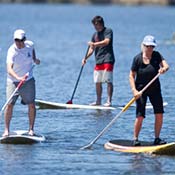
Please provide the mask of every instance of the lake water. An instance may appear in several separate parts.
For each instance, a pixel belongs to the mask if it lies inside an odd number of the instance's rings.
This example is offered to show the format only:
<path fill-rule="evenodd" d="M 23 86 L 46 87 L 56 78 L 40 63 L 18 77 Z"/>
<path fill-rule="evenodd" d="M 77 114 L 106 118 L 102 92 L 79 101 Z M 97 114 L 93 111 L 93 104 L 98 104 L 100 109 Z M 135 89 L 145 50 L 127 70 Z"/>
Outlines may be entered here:
<path fill-rule="evenodd" d="M 37 88 L 37 99 L 41 99 L 55 102 L 66 103 L 71 97 L 81 66 L 81 61 L 85 54 L 88 42 L 94 30 L 90 20 L 96 15 L 102 15 L 105 20 L 106 26 L 112 28 L 114 33 L 114 49 L 116 60 L 114 75 L 114 88 L 113 105 L 123 105 L 129 102 L 132 96 L 129 84 L 128 77 L 132 59 L 140 50 L 140 44 L 144 36 L 148 34 L 152 34 L 156 37 L 158 44 L 157 50 L 159 50 L 166 59 L 170 66 L 170 70 L 166 74 L 161 76 L 162 91 L 164 99 L 168 104 L 165 108 L 164 123 L 161 134 L 161 138 L 166 139 L 169 143 L 175 140 L 175 121 L 174 117 L 175 109 L 175 55 L 175 46 L 172 40 L 172 36 L 175 31 L 175 11 L 174 7 L 149 6 L 108 6 L 56 5 L 46 5 L 42 4 L 34 5 L 30 4 L 26 5 L 10 5 L 4 4 L 0 6 L 0 49 L 0 107 L 5 103 L 6 66 L 5 62 L 7 49 L 12 44 L 13 31 L 18 28 L 22 28 L 26 31 L 28 39 L 34 40 L 37 55 L 41 60 L 41 65 L 35 67 L 34 70 Z M 35 131 L 46 136 L 46 142 L 32 145 L 6 145 L 0 144 L 0 175 L 43 175 L 47 174 L 58 175 L 87 175 L 91 174 L 96 175 L 120 175 L 133 175 L 137 174 L 142 175 L 152 174 L 157 175 L 175 175 L 175 157 L 167 156 L 156 156 L 140 154 L 131 154 L 116 152 L 105 150 L 103 146 L 106 141 L 113 139 L 132 139 L 133 133 L 133 125 L 135 118 L 135 108 L 129 108 L 115 123 L 93 146 L 93 150 L 80 150 L 81 147 L 87 144 L 99 134 L 99 133 L 120 111 L 119 109 L 111 111 L 81 110 L 37 110 L 37 115 L 35 127 Z M 88 60 L 84 68 L 73 102 L 76 104 L 89 104 L 95 100 L 95 89 L 92 76 L 94 63 L 94 57 Z M 11 124 L 11 130 L 22 129 L 28 129 L 27 107 L 21 105 L 19 100 L 15 107 L 13 117 Z M 140 139 L 150 141 L 154 140 L 154 116 L 151 110 L 147 110 L 147 117 L 144 122 L 142 130 L 140 134 Z M 2 116 L 0 119 L 0 133 L 2 133 L 4 128 L 4 120 Z M 106 87 L 104 84 L 103 103 L 105 103 L 106 97 Z"/>

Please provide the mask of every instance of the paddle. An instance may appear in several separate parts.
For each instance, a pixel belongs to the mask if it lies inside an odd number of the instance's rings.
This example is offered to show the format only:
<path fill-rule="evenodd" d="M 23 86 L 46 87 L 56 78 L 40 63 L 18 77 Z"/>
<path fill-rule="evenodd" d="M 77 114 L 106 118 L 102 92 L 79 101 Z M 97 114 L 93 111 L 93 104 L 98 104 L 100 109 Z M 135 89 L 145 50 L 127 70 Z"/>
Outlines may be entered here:
<path fill-rule="evenodd" d="M 82 71 L 83 71 L 84 65 L 82 65 L 80 70 L 79 75 L 74 88 L 71 98 L 66 104 L 72 104 L 73 102 L 72 101 L 76 90 L 79 82 Z M 85 56 L 85 60 L 86 59 L 90 46 L 88 46 Z"/>
<path fill-rule="evenodd" d="M 102 136 L 104 132 L 106 132 L 109 127 L 118 119 L 116 118 L 119 118 L 121 114 L 127 110 L 130 106 L 130 105 L 136 101 L 136 99 L 134 96 L 124 107 L 111 121 L 96 137 L 87 145 L 84 145 L 86 146 L 79 148 L 82 149 L 90 149 L 93 144 Z M 158 77 L 159 77 L 160 73 L 158 73 L 144 88 L 140 91 L 141 95 Z"/>
<path fill-rule="evenodd" d="M 3 111 L 4 111 L 5 108 L 8 104 L 15 94 L 20 88 L 24 83 L 28 77 L 29 76 L 29 72 L 25 74 L 24 80 L 21 80 L 16 88 L 9 98 L 3 106 L 0 112 L 0 116 L 1 116 Z M 33 67 L 32 68 L 33 70 Z"/>

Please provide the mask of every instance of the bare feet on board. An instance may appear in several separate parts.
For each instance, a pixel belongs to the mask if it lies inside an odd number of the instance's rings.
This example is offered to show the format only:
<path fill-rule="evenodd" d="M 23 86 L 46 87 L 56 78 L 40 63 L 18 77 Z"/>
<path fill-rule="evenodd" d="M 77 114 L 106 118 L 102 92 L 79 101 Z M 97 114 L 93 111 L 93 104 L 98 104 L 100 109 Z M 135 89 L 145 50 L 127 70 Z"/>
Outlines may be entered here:
<path fill-rule="evenodd" d="M 102 104 L 98 102 L 94 102 L 89 104 L 91 106 L 98 106 Z"/>
<path fill-rule="evenodd" d="M 9 132 L 8 131 L 4 131 L 4 134 L 3 132 L 2 137 L 8 137 L 9 136 Z"/>
<path fill-rule="evenodd" d="M 29 130 L 28 135 L 33 136 L 35 135 L 33 130 Z"/>
<path fill-rule="evenodd" d="M 106 103 L 102 105 L 106 107 L 111 107 L 112 105 L 112 103 L 110 102 L 106 102 Z"/>

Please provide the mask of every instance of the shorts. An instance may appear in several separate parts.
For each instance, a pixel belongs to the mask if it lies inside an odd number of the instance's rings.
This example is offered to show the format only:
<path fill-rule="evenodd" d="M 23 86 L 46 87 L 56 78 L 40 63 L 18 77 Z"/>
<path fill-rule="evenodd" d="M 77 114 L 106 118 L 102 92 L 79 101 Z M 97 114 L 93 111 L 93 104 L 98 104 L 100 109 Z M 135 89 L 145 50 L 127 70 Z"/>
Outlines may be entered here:
<path fill-rule="evenodd" d="M 34 78 L 32 78 L 30 79 L 23 84 L 13 97 L 9 103 L 9 104 L 13 104 L 14 105 L 19 96 L 21 96 L 23 104 L 31 104 L 35 102 L 35 82 Z M 6 94 L 7 100 L 9 99 L 11 95 L 15 90 L 17 86 L 20 83 L 18 82 L 7 82 L 6 90 Z"/>
<path fill-rule="evenodd" d="M 162 96 L 161 94 L 161 90 L 159 89 L 155 89 L 155 90 L 150 92 L 144 93 L 143 94 L 137 101 L 136 99 L 136 117 L 143 116 L 145 119 L 145 108 L 147 100 L 148 96 L 149 98 L 149 99 L 153 107 L 154 113 L 155 114 L 160 113 L 164 113 L 163 102 Z"/>
<path fill-rule="evenodd" d="M 96 65 L 94 72 L 94 82 L 97 83 L 113 83 L 113 65 L 111 64 L 106 63 L 101 65 Z"/>

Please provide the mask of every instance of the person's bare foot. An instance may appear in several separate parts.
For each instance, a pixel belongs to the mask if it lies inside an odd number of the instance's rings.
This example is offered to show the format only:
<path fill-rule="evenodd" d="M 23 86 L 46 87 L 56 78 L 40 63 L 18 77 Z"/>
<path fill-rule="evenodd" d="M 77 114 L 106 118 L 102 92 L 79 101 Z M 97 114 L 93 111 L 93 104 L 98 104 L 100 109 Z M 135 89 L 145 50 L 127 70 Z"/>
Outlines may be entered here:
<path fill-rule="evenodd" d="M 9 136 L 9 132 L 8 131 L 4 131 L 4 134 L 3 132 L 2 137 L 6 137 Z"/>
<path fill-rule="evenodd" d="M 103 106 L 108 107 L 112 106 L 111 102 L 105 102 L 107 103 L 103 104 Z"/>
<path fill-rule="evenodd" d="M 34 136 L 34 131 L 33 130 L 29 130 L 28 135 L 33 136 Z"/>
<path fill-rule="evenodd" d="M 91 106 L 98 106 L 102 104 L 98 102 L 94 102 L 89 104 Z"/>

